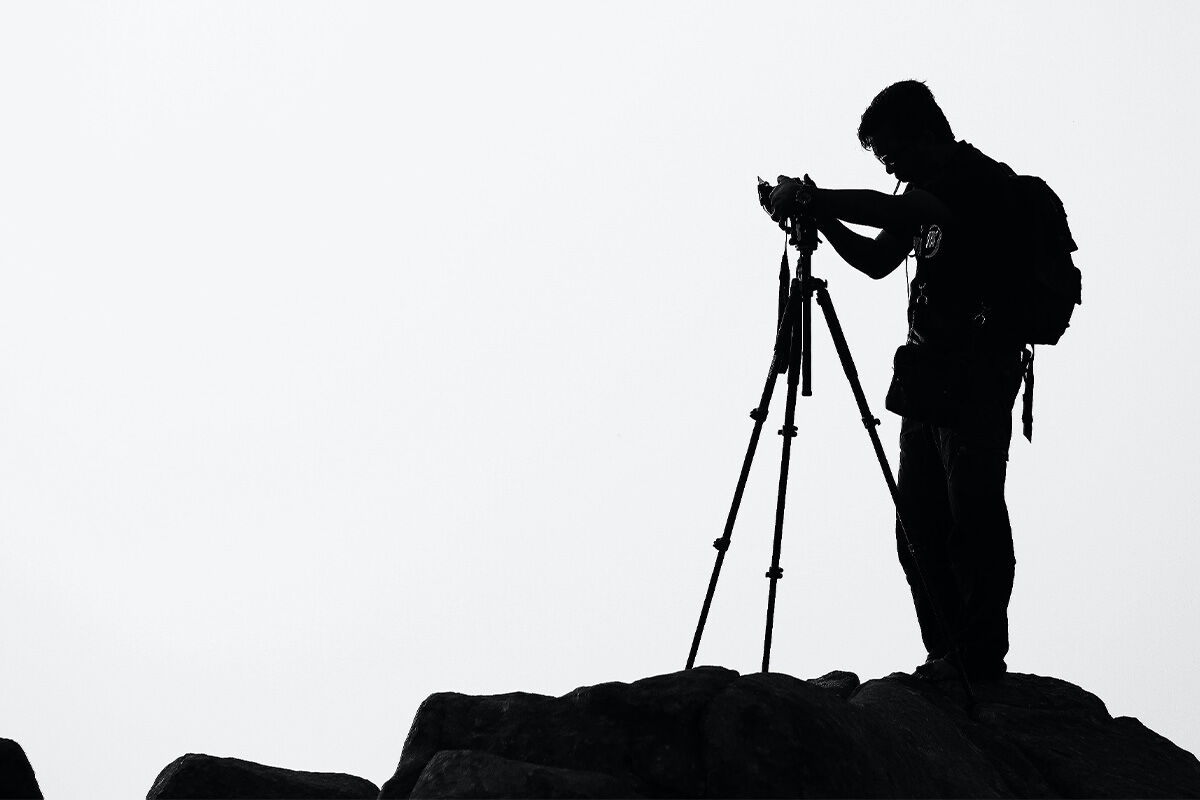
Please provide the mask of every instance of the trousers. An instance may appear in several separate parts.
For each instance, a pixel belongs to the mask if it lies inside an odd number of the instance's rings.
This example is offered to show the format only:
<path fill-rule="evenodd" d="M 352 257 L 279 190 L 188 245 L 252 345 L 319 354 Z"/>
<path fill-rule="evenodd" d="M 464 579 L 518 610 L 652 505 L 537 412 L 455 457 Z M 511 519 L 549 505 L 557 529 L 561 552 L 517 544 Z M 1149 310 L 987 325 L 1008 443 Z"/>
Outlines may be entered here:
<path fill-rule="evenodd" d="M 896 535 L 899 558 L 912 594 L 920 631 L 929 659 L 950 656 L 956 644 L 968 672 L 984 677 L 1002 675 L 1006 669 L 1005 658 L 1009 650 L 1008 607 L 1015 576 L 1015 555 L 1004 491 L 1012 429 L 1012 408 L 1019 383 L 1019 374 L 1011 373 L 993 388 L 984 402 L 973 403 L 954 424 L 948 425 L 904 417 L 901 425 Z"/>

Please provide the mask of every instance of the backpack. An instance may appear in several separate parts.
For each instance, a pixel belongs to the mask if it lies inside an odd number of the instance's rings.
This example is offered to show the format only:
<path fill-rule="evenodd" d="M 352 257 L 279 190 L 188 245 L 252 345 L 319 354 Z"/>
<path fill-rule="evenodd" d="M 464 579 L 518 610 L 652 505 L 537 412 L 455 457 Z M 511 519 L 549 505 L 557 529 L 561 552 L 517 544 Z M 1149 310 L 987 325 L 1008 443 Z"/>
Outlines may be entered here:
<path fill-rule="evenodd" d="M 1010 321 L 1022 342 L 1030 344 L 1056 345 L 1068 327 L 1075 306 L 1081 303 L 1081 271 L 1074 265 L 1071 254 L 1078 249 L 1069 228 L 1063 203 L 1042 178 L 1016 175 L 1010 178 L 1009 197 L 1012 230 L 1017 231 L 1019 251 L 1015 256 L 1020 268 L 1018 275 L 1018 299 Z"/>
<path fill-rule="evenodd" d="M 1082 273 L 1074 264 L 1071 254 L 1078 249 L 1070 231 L 1064 206 L 1057 194 L 1039 177 L 1015 174 L 1007 165 L 1002 165 L 1010 174 L 1005 198 L 1007 223 L 1016 234 L 1018 252 L 1014 254 L 1015 280 L 1010 286 L 1009 307 L 1004 315 L 1008 326 L 1020 341 L 1031 346 L 1023 351 L 1025 391 L 1023 397 L 1023 435 L 1032 442 L 1033 363 L 1035 344 L 1056 345 L 1068 327 L 1075 306 L 1081 304 Z"/>

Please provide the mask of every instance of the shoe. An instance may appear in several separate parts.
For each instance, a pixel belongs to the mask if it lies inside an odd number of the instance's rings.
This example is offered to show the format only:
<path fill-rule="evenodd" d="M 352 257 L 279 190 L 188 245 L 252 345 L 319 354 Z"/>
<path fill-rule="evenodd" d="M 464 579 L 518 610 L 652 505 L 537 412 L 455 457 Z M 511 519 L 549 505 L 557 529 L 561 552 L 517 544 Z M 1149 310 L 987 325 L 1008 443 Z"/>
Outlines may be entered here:
<path fill-rule="evenodd" d="M 953 661 L 948 657 L 931 658 L 923 664 L 917 667 L 913 673 L 916 677 L 933 682 L 959 680 L 958 670 Z M 1001 661 L 987 666 L 968 664 L 967 669 L 967 677 L 970 682 L 999 681 L 1006 675 L 1006 664 Z"/>
<path fill-rule="evenodd" d="M 956 680 L 958 676 L 958 670 L 951 661 L 945 657 L 931 658 L 913 670 L 913 675 L 921 679 L 933 682 Z"/>

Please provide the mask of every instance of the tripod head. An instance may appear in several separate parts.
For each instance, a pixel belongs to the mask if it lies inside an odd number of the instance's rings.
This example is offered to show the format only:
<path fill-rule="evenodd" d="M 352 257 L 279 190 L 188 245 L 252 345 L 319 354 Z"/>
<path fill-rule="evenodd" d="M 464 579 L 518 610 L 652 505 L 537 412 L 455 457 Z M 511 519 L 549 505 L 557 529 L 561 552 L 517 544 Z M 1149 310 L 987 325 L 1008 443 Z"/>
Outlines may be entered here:
<path fill-rule="evenodd" d="M 795 279 L 789 279 L 786 243 L 780 271 L 777 321 L 780 332 L 774 370 L 780 374 L 800 370 L 804 396 L 811 395 L 810 343 L 811 337 L 811 300 L 814 288 L 811 272 L 812 255 L 818 244 L 815 210 L 815 186 L 809 178 L 799 181 L 780 176 L 781 182 L 788 181 L 788 190 L 782 193 L 759 176 L 757 189 L 760 205 L 789 235 L 789 242 L 799 250 Z M 788 308 L 794 299 L 798 307 L 790 316 Z"/>

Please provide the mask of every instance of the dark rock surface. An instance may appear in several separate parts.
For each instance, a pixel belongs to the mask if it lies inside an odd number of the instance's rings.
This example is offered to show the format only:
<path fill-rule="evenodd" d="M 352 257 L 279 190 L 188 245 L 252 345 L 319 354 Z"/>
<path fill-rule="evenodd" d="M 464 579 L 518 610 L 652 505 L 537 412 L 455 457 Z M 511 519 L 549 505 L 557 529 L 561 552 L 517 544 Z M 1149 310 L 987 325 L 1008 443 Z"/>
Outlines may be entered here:
<path fill-rule="evenodd" d="M 475 798 L 546 797 L 565 798 L 622 798 L 634 796 L 633 790 L 627 783 L 606 774 L 542 766 L 511 760 L 479 751 L 461 751 L 445 750 L 439 752 L 428 762 L 410 796 L 414 798 L 470 797 Z"/>
<path fill-rule="evenodd" d="M 583 687 L 558 698 L 522 693 L 476 697 L 453 693 L 432 694 L 417 711 L 394 776 L 384 784 L 380 797 L 533 797 L 556 798 L 611 797 L 1200 797 L 1200 761 L 1130 717 L 1112 718 L 1099 698 L 1063 680 L 1018 673 L 974 687 L 980 704 L 969 716 L 958 684 L 931 683 L 900 673 L 861 684 L 853 673 L 835 672 L 809 682 L 777 673 L 741 675 L 720 667 L 702 667 L 638 681 Z"/>
<path fill-rule="evenodd" d="M 187 754 L 175 760 L 160 773 L 147 795 L 147 799 L 208 800 L 242 798 L 313 800 L 320 798 L 354 800 L 375 799 L 380 791 L 374 784 L 364 779 L 344 774 L 297 771 L 263 765 L 234 758 L 223 758 L 200 754 Z"/>
<path fill-rule="evenodd" d="M 611 683 L 579 688 L 561 698 L 522 693 L 482 697 L 442 692 L 428 697 L 418 711 L 407 738 L 396 773 L 384 786 L 381 797 L 407 797 L 435 754 L 444 750 L 477 750 L 512 760 L 589 773 L 604 773 L 631 786 L 628 796 L 702 796 L 704 783 L 702 730 L 705 712 L 717 694 L 738 677 L 734 671 L 711 667 L 641 680 L 631 684 Z M 453 794 L 447 786 L 443 797 L 470 796 L 469 788 Z M 569 797 L 566 793 L 543 796 Z"/>
<path fill-rule="evenodd" d="M 23 749 L 18 742 L 8 739 L 0 738 L 0 800 L 42 800 L 43 796 L 38 784 L 32 767 Z"/>

